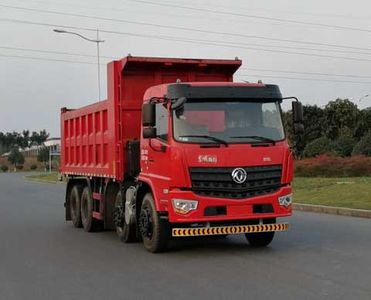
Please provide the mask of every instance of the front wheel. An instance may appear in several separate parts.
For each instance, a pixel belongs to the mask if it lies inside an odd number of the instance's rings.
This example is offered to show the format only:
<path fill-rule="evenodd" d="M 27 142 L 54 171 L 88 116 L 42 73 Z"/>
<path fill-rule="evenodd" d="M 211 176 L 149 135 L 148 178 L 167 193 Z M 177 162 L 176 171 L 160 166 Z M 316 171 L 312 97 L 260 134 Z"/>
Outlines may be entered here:
<path fill-rule="evenodd" d="M 264 232 L 260 233 L 251 233 L 245 234 L 246 238 L 252 247 L 264 247 L 270 244 L 272 241 L 274 237 L 275 232 Z"/>
<path fill-rule="evenodd" d="M 272 241 L 274 237 L 275 232 L 271 231 L 273 232 L 250 233 L 245 233 L 246 238 L 251 246 L 254 247 L 264 247 L 269 245 Z M 275 218 L 270 218 L 268 219 L 264 219 L 263 222 L 265 224 L 273 224 L 277 223 Z"/>
<path fill-rule="evenodd" d="M 158 212 L 156 211 L 153 197 L 151 193 L 147 193 L 144 197 L 142 202 L 140 214 L 139 219 L 139 225 L 140 231 L 143 241 L 144 247 L 149 251 L 154 253 L 164 251 L 166 250 L 169 238 L 169 227 L 168 223 L 164 220 L 160 219 Z"/>

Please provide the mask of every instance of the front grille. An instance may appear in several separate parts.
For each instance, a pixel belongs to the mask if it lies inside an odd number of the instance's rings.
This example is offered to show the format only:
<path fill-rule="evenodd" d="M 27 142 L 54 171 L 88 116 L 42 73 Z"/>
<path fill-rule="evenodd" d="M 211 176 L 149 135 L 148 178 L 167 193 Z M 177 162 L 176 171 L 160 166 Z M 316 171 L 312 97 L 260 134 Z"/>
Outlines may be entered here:
<path fill-rule="evenodd" d="M 213 197 L 236 199 L 246 198 L 268 194 L 277 191 L 281 185 L 282 165 L 271 165 L 269 166 L 243 167 L 247 174 L 247 178 L 246 181 L 240 184 L 236 183 L 232 178 L 232 173 L 235 168 L 233 167 L 221 168 L 199 168 L 197 167 L 189 169 L 192 183 L 192 191 L 199 195 Z"/>

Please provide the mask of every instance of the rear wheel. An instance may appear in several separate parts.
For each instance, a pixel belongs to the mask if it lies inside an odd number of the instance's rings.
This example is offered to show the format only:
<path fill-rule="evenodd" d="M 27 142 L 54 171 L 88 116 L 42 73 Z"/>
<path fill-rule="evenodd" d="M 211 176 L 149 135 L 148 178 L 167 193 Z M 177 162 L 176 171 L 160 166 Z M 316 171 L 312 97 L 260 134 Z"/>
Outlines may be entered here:
<path fill-rule="evenodd" d="M 125 199 L 123 199 L 121 191 L 120 190 L 117 194 L 115 201 L 114 220 L 115 226 L 116 228 L 116 232 L 121 241 L 125 242 L 126 243 L 133 242 L 137 242 L 136 228 L 135 224 L 128 224 L 125 219 Z"/>
<path fill-rule="evenodd" d="M 76 183 L 71 190 L 70 195 L 70 214 L 73 225 L 78 228 L 82 227 L 81 214 L 81 204 L 82 186 L 77 184 Z"/>
<path fill-rule="evenodd" d="M 144 246 L 148 251 L 153 252 L 160 252 L 166 250 L 169 238 L 169 227 L 168 223 L 164 220 L 160 219 L 159 215 L 155 208 L 153 197 L 151 193 L 147 193 L 144 197 L 142 202 L 140 214 L 139 219 L 139 227 L 143 241 Z"/>
<path fill-rule="evenodd" d="M 85 186 L 82 192 L 81 201 L 81 218 L 83 227 L 85 231 L 89 232 L 96 231 L 99 227 L 101 224 L 101 222 L 93 217 L 93 200 L 89 187 Z"/>

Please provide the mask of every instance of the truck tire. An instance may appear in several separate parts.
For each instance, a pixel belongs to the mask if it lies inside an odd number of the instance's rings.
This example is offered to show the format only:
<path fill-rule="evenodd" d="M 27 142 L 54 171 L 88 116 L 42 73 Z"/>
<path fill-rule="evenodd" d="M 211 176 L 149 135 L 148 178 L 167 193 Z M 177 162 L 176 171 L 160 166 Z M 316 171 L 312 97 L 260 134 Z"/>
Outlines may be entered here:
<path fill-rule="evenodd" d="M 264 232 L 260 233 L 249 233 L 245 234 L 246 238 L 252 247 L 264 247 L 270 244 L 272 241 L 274 237 L 275 232 Z M 263 220 L 263 224 L 275 224 L 277 219 L 273 218 L 268 218 L 270 219 L 265 219 Z"/>
<path fill-rule="evenodd" d="M 75 184 L 71 190 L 69 199 L 70 203 L 70 214 L 73 225 L 77 228 L 81 228 L 82 227 L 81 214 L 81 204 L 82 186 L 78 184 Z"/>
<path fill-rule="evenodd" d="M 96 231 L 99 227 L 101 222 L 93 217 L 93 200 L 89 187 L 85 186 L 82 192 L 81 201 L 81 215 L 82 225 L 85 231 L 90 232 Z"/>
<path fill-rule="evenodd" d="M 270 244 L 274 237 L 275 232 L 264 232 L 260 233 L 253 233 L 245 234 L 246 238 L 251 246 L 254 247 L 264 247 Z"/>
<path fill-rule="evenodd" d="M 125 205 L 124 201 L 126 200 L 122 198 L 121 190 L 116 194 L 115 204 L 114 217 L 114 221 L 116 229 L 116 232 L 118 236 L 121 241 L 126 243 L 135 242 L 137 241 L 136 228 L 135 224 L 127 224 L 125 218 Z"/>
<path fill-rule="evenodd" d="M 152 194 L 148 192 L 144 197 L 142 202 L 140 214 L 139 219 L 139 227 L 143 242 L 145 248 L 149 251 L 153 253 L 165 251 L 167 248 L 168 241 L 170 236 L 169 224 L 164 220 L 160 219 L 158 212 L 156 210 Z"/>

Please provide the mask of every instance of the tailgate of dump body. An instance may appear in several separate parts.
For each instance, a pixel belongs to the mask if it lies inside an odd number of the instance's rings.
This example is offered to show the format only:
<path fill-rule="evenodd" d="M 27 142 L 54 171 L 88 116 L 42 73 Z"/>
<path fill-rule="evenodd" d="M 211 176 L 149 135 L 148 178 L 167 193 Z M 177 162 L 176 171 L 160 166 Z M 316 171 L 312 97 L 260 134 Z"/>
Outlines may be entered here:
<path fill-rule="evenodd" d="M 114 141 L 113 136 L 110 132 L 108 126 L 108 101 L 106 100 L 74 110 L 70 110 L 63 108 L 61 112 L 61 170 L 62 174 L 75 175 L 107 177 L 113 177 L 114 171 L 112 162 L 113 158 L 112 155 L 114 151 Z"/>

